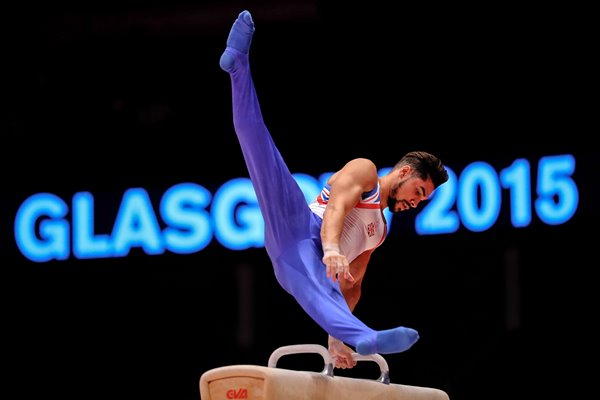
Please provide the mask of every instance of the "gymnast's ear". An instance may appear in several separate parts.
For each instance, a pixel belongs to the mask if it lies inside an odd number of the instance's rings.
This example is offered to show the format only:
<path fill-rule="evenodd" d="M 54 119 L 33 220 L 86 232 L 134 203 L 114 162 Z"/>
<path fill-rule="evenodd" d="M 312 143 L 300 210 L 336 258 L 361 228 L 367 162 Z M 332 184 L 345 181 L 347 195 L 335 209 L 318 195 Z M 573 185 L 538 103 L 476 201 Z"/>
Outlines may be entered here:
<path fill-rule="evenodd" d="M 398 175 L 398 178 L 405 178 L 409 177 L 412 173 L 413 170 L 411 166 L 409 165 L 403 165 L 395 171 Z"/>

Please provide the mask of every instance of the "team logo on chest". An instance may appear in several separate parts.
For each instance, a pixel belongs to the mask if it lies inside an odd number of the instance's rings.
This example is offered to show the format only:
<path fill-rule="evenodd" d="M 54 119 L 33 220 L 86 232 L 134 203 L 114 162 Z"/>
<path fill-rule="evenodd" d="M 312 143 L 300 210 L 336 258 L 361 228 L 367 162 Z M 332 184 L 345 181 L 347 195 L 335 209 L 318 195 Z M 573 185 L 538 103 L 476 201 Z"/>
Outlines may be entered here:
<path fill-rule="evenodd" d="M 375 235 L 376 227 L 374 222 L 369 222 L 371 223 L 367 224 L 367 233 L 369 237 L 371 237 Z"/>

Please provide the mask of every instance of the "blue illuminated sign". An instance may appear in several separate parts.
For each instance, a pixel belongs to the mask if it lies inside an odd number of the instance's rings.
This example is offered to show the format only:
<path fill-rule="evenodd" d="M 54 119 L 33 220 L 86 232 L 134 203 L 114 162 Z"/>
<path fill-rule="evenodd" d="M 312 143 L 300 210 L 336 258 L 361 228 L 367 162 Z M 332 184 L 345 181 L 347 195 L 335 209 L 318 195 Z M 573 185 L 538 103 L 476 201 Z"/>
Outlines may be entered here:
<path fill-rule="evenodd" d="M 193 183 L 180 183 L 169 188 L 162 196 L 157 214 L 146 190 L 142 188 L 132 188 L 124 191 L 111 233 L 97 234 L 94 223 L 95 207 L 93 193 L 79 192 L 74 194 L 70 205 L 61 198 L 51 193 L 36 193 L 22 203 L 15 216 L 14 231 L 16 244 L 23 255 L 34 262 L 47 262 L 53 260 L 65 260 L 72 256 L 79 259 L 126 257 L 133 248 L 139 248 L 150 256 L 167 252 L 189 254 L 202 251 L 214 238 L 227 249 L 238 250 L 264 246 L 263 221 L 252 185 L 248 178 L 237 178 L 226 182 L 213 194 L 201 185 Z M 548 225 L 564 224 L 573 216 L 578 206 L 578 188 L 572 177 L 575 170 L 575 159 L 571 154 L 542 157 L 538 162 L 535 197 L 532 202 L 531 166 L 527 160 L 519 159 L 498 173 L 490 164 L 480 161 L 469 164 L 458 177 L 449 167 L 449 181 L 434 192 L 430 200 L 415 218 L 415 232 L 421 235 L 446 234 L 455 232 L 462 226 L 475 233 L 489 229 L 496 223 L 502 207 L 502 189 L 509 191 L 511 224 L 516 228 L 527 227 L 532 220 L 532 203 L 539 220 Z M 302 173 L 294 175 L 309 202 L 316 198 L 330 172 L 316 178 Z M 391 225 L 392 214 L 386 209 L 386 218 Z M 379 171 L 380 175 L 388 174 L 390 167 Z M 67 218 L 71 209 L 71 221 Z"/>
<path fill-rule="evenodd" d="M 502 204 L 501 189 L 509 190 L 510 197 L 509 206 L 512 226 L 519 228 L 528 226 L 532 219 L 531 169 L 529 161 L 523 159 L 518 159 L 498 174 L 492 166 L 484 162 L 474 162 L 465 167 L 459 177 L 449 168 L 449 182 L 439 187 L 425 207 L 416 218 L 415 225 L 416 232 L 422 235 L 452 233 L 457 231 L 461 225 L 474 232 L 486 231 L 496 223 Z M 545 156 L 539 160 L 537 167 L 537 176 L 536 195 L 534 203 L 537 216 L 540 220 L 549 225 L 556 225 L 565 223 L 572 217 L 577 209 L 579 198 L 577 186 L 572 177 L 575 170 L 575 158 L 571 155 Z"/>

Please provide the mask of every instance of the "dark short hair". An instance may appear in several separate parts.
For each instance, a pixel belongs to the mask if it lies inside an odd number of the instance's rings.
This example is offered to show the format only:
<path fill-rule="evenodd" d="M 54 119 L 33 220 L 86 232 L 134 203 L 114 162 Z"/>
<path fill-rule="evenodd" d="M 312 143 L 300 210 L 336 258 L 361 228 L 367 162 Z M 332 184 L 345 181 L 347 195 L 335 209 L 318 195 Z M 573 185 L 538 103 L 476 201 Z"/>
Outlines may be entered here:
<path fill-rule="evenodd" d="M 394 167 L 393 169 L 397 169 L 405 165 L 411 166 L 420 179 L 426 180 L 430 176 L 434 186 L 436 188 L 448 180 L 448 173 L 445 167 L 439 158 L 425 151 L 411 151 L 404 155 Z"/>

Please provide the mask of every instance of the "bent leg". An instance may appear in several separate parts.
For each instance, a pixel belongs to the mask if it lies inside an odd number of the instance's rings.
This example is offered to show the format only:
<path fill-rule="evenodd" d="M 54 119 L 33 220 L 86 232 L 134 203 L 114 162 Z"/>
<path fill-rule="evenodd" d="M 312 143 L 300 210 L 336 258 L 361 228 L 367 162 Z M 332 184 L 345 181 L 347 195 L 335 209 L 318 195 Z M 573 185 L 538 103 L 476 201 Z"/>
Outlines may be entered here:
<path fill-rule="evenodd" d="M 377 353 L 386 354 L 402 352 L 411 347 L 420 338 L 416 330 L 404 327 L 397 327 L 392 329 L 377 331 L 369 327 L 353 314 L 339 288 L 339 284 L 327 278 L 321 260 L 320 241 L 313 239 L 303 240 L 287 247 L 280 257 L 274 260 L 275 273 L 280 284 L 292 295 L 310 317 L 330 335 L 354 347 L 359 354 L 372 354 Z M 317 229 L 317 223 L 313 222 L 313 236 Z"/>
<path fill-rule="evenodd" d="M 377 333 L 361 321 L 351 312 L 337 284 L 326 277 L 325 269 L 320 259 L 322 255 L 319 251 L 320 245 L 318 241 L 307 239 L 288 246 L 274 262 L 275 274 L 279 282 L 296 300 L 310 317 L 329 334 L 353 346 L 357 346 L 361 340 L 373 340 Z"/>
<path fill-rule="evenodd" d="M 264 122 L 250 70 L 248 54 L 255 26 L 248 11 L 243 11 L 233 24 L 227 42 L 227 46 L 220 60 L 220 67 L 230 74 L 232 86 L 233 121 L 236 132 L 265 223 L 265 244 L 270 255 L 276 257 L 282 250 L 283 243 L 307 237 L 309 220 L 311 213 L 303 193 L 284 162 Z"/>

